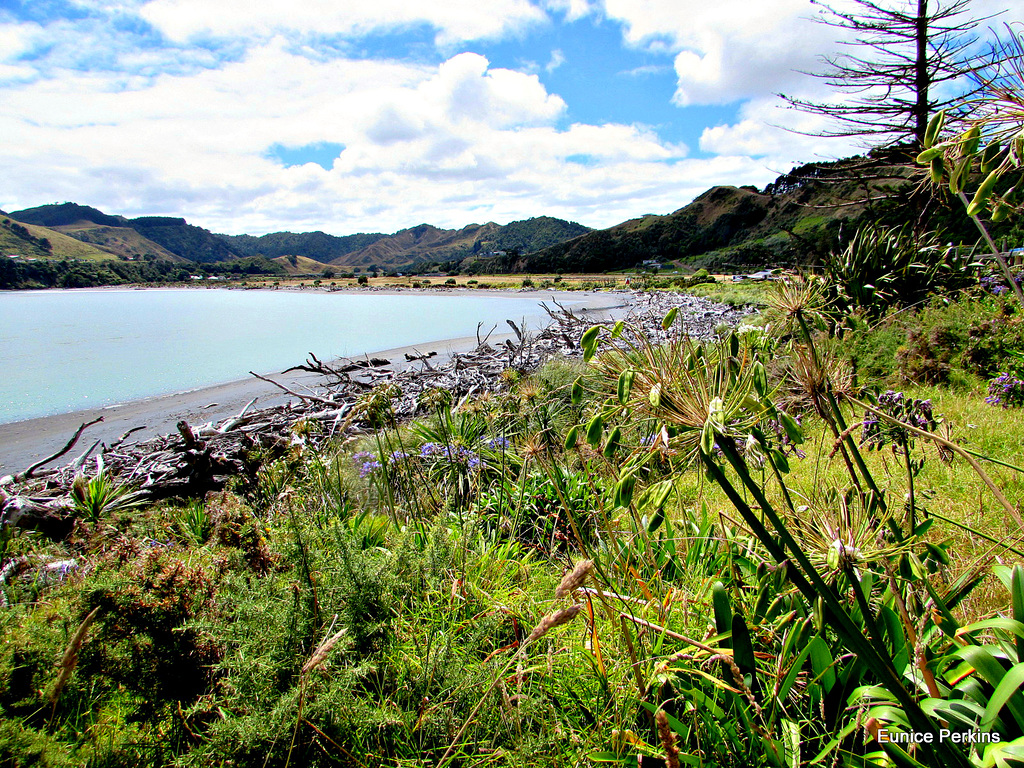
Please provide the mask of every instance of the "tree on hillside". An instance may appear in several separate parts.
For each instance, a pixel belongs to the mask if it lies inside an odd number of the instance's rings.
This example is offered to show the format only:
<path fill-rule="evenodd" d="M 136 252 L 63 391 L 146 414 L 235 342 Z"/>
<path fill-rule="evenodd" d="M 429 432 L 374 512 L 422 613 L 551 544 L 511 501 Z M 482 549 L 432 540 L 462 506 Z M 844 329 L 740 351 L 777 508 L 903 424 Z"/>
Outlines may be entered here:
<path fill-rule="evenodd" d="M 811 101 L 779 94 L 790 104 L 800 110 L 834 119 L 836 126 L 817 135 L 836 137 L 861 136 L 877 146 L 895 147 L 909 145 L 910 152 L 920 151 L 931 114 L 958 101 L 971 86 L 971 76 L 987 61 L 978 48 L 978 39 L 972 30 L 990 17 L 978 18 L 968 15 L 969 0 L 900 0 L 884 3 L 867 0 L 854 0 L 854 9 L 847 11 L 813 0 L 821 9 L 819 22 L 837 29 L 846 37 L 843 53 L 822 57 L 825 69 L 812 74 L 846 97 L 830 101 Z"/>

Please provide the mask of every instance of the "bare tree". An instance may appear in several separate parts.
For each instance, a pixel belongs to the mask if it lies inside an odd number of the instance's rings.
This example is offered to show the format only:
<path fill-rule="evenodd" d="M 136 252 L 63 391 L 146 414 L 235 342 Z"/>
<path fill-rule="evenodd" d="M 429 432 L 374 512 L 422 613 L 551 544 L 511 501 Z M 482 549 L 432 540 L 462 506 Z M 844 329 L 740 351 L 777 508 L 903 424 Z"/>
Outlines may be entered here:
<path fill-rule="evenodd" d="M 812 101 L 780 94 L 789 104 L 803 111 L 832 118 L 836 126 L 815 135 L 838 137 L 861 136 L 877 146 L 907 146 L 911 152 L 921 148 L 930 115 L 960 101 L 971 87 L 970 76 L 986 62 L 973 29 L 991 17 L 978 18 L 968 15 L 969 0 L 900 0 L 888 3 L 854 0 L 855 7 L 849 12 L 812 0 L 822 11 L 818 21 L 849 35 L 840 54 L 821 57 L 826 66 L 822 72 L 810 73 L 846 97 L 831 101 Z"/>

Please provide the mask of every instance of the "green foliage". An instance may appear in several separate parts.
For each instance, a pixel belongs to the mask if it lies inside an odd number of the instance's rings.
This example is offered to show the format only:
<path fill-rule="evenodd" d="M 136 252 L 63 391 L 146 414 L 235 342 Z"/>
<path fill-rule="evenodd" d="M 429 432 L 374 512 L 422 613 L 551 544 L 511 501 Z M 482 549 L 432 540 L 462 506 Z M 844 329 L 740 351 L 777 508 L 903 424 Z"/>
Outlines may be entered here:
<path fill-rule="evenodd" d="M 142 508 L 79 530 L 67 544 L 42 545 L 34 535 L 12 538 L 4 558 L 72 556 L 80 563 L 67 580 L 6 591 L 13 599 L 0 617 L 0 761 L 62 765 L 449 765 L 539 766 L 657 763 L 675 748 L 686 765 L 884 764 L 876 729 L 949 727 L 999 733 L 1008 756 L 1024 736 L 1019 719 L 1024 575 L 997 569 L 1011 597 L 985 580 L 989 544 L 1002 557 L 1000 537 L 1017 533 L 1010 511 L 999 515 L 968 481 L 967 463 L 924 462 L 929 441 L 963 424 L 915 420 L 928 394 L 862 400 L 830 364 L 834 347 L 858 354 L 861 375 L 908 343 L 908 330 L 948 329 L 959 345 L 950 370 L 963 372 L 972 328 L 996 317 L 1012 328 L 1018 313 L 1005 296 L 981 295 L 887 316 L 877 328 L 859 320 L 838 340 L 825 341 L 829 327 L 817 281 L 773 288 L 771 324 L 701 343 L 677 337 L 657 346 L 625 324 L 586 333 L 591 362 L 556 360 L 536 372 L 503 376 L 503 391 L 459 402 L 443 389 L 425 394 L 416 422 L 395 424 L 392 389 L 368 390 L 354 414 L 366 431 L 354 442 L 279 458 L 254 457 L 246 499 L 224 492 L 185 505 Z M 982 425 L 947 450 L 1004 450 L 997 483 L 1012 497 L 1021 483 L 1011 469 L 1020 429 L 991 429 L 996 411 L 982 407 L 958 418 Z M 780 406 L 778 359 L 801 360 L 807 410 L 799 419 Z M 920 764 L 982 766 L 990 752 L 951 743 L 941 752 L 914 754 Z M 99 608 L 55 706 L 49 699 L 70 642 L 93 609 Z M 592 560 L 590 578 L 552 593 L 561 576 Z M 889 440 L 884 450 L 867 452 L 859 442 L 876 433 Z M 975 529 L 954 543 L 945 518 Z M 575 621 L 551 628 L 560 611 L 571 611 Z M 615 348 L 598 354 L 599 335 Z M 947 475 L 948 491 L 928 485 Z"/>
<path fill-rule="evenodd" d="M 132 491 L 126 486 L 116 485 L 101 465 L 95 477 L 87 478 L 83 475 L 76 477 L 72 487 L 72 494 L 75 511 L 80 518 L 89 523 L 96 523 L 103 517 L 115 512 L 138 506 L 145 500 L 146 494 L 136 491 Z"/>
<path fill-rule="evenodd" d="M 836 299 L 846 310 L 860 310 L 878 316 L 892 306 L 913 305 L 932 295 L 958 290 L 974 283 L 972 272 L 978 266 L 969 256 L 957 250 L 943 246 L 940 237 L 934 233 L 916 238 L 908 226 L 895 229 L 869 225 L 859 229 L 843 251 L 830 254 L 825 262 L 826 274 Z"/>
<path fill-rule="evenodd" d="M 1011 370 L 1024 352 L 1024 325 L 1018 304 L 1008 295 L 993 296 L 982 294 L 963 296 L 955 302 L 935 300 L 920 308 L 892 312 L 875 323 L 868 323 L 861 318 L 848 321 L 851 328 L 844 340 L 845 348 L 863 380 L 898 387 L 904 381 L 945 384 L 968 388 L 975 385 L 977 377 L 987 379 L 1004 370 Z"/>

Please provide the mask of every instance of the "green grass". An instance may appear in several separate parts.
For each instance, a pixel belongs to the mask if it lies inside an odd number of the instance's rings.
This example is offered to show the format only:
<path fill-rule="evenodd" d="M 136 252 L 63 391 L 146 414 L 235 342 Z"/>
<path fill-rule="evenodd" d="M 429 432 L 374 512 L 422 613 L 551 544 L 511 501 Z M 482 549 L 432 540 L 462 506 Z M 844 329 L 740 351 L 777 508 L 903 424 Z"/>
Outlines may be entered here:
<path fill-rule="evenodd" d="M 751 305 L 762 307 L 766 305 L 767 296 L 769 295 L 771 283 L 767 282 L 756 282 L 748 281 L 737 283 L 732 282 L 728 277 L 723 277 L 716 283 L 701 284 L 688 289 L 686 292 L 734 306 L 742 306 Z"/>
<path fill-rule="evenodd" d="M 77 259 L 95 261 L 107 260 L 111 258 L 110 254 L 52 229 L 29 224 L 21 224 L 33 237 L 50 240 L 52 251 L 48 252 L 9 231 L 6 227 L 0 227 L 0 252 L 4 255 L 16 254 L 37 259 L 53 258 L 58 259 Z"/>
<path fill-rule="evenodd" d="M 641 343 L 627 357 L 603 356 L 592 365 L 556 361 L 532 376 L 508 375 L 508 391 L 471 400 L 459 414 L 446 411 L 444 393 L 433 393 L 418 421 L 315 452 L 266 452 L 255 478 L 237 479 L 233 493 L 139 509 L 90 504 L 69 542 L 51 543 L 22 533 L 7 541 L 7 557 L 76 558 L 75 575 L 59 584 L 14 577 L 3 589 L 12 606 L 0 612 L 0 763 L 67 765 L 354 765 L 435 766 L 448 754 L 454 765 L 555 766 L 592 764 L 592 755 L 664 755 L 652 711 L 664 706 L 681 749 L 703 764 L 768 765 L 766 732 L 780 742 L 796 722 L 805 763 L 856 717 L 857 685 L 890 685 L 859 661 L 856 633 L 844 634 L 790 578 L 797 564 L 779 570 L 765 543 L 724 490 L 731 486 L 747 504 L 786 508 L 780 483 L 751 449 L 743 471 L 724 469 L 725 483 L 684 460 L 679 443 L 660 445 L 662 424 L 677 438 L 721 408 L 739 423 L 749 418 L 753 360 L 788 357 L 769 336 L 731 352 L 741 368 L 720 406 L 709 400 L 693 412 L 668 407 L 697 397 L 678 377 L 719 363 L 709 345 L 701 362 Z M 861 545 L 887 546 L 912 627 L 924 626 L 929 664 L 949 658 L 948 638 L 937 628 L 923 579 L 940 593 L 979 563 L 1016 560 L 980 535 L 1019 545 L 1019 531 L 964 460 L 942 461 L 934 447 L 918 439 L 911 456 L 926 460 L 914 483 L 919 505 L 975 531 L 938 520 L 919 540 L 897 545 L 861 530 Z M 838 599 L 832 610 L 865 627 L 843 569 L 830 566 L 826 523 L 837 521 L 850 476 L 824 421 L 804 413 L 802 458 L 790 455 L 784 482 L 796 509 L 783 522 L 834 585 Z M 932 400 L 950 438 L 967 448 L 1016 465 L 1024 451 L 1024 420 L 986 404 L 978 390 L 907 385 L 907 396 Z M 901 526 L 906 477 L 901 453 L 864 450 L 864 460 Z M 1011 609 L 1005 587 L 991 576 L 950 611 L 959 625 Z M 898 608 L 882 579 L 886 560 L 865 558 L 858 568 L 876 612 Z M 47 698 L 83 618 L 99 607 L 56 704 Z M 555 588 L 565 571 L 585 558 L 595 561 L 589 591 L 556 598 Z M 989 463 L 985 469 L 1012 500 L 1024 492 L 1019 472 Z M 530 632 L 575 602 L 577 616 L 526 645 Z M 388 395 L 382 390 L 364 397 L 359 407 L 388 424 Z M 845 688 L 828 688 L 826 668 L 852 682 Z M 716 287 L 764 296 L 764 285 Z M 843 749 L 861 749 L 860 730 L 853 727 Z M 855 438 L 861 414 L 844 409 Z M 928 576 L 914 574 L 911 551 Z M 789 694 L 772 698 L 789 678 Z M 655 399 L 651 382 L 665 385 Z"/>

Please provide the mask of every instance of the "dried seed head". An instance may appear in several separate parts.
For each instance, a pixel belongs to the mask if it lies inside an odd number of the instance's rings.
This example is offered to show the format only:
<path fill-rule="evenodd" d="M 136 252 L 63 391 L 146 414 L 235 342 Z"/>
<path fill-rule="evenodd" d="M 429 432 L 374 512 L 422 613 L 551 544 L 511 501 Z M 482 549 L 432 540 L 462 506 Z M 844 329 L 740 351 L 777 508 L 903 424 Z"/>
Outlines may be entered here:
<path fill-rule="evenodd" d="M 555 594 L 556 598 L 561 598 L 570 595 L 576 591 L 579 587 L 583 586 L 595 566 L 592 560 L 584 559 L 586 560 L 579 561 L 571 571 L 565 575 L 556 589 Z"/>
<path fill-rule="evenodd" d="M 98 615 L 100 608 L 96 607 L 88 614 L 79 626 L 66 649 L 58 668 L 60 673 L 49 696 L 50 701 L 56 706 L 56 702 L 78 663 L 79 653 L 85 641 L 87 631 Z"/>
<path fill-rule="evenodd" d="M 305 675 L 322 665 L 329 653 L 346 632 L 346 629 L 342 629 L 334 635 L 326 639 L 316 648 L 311 656 L 302 667 L 301 674 Z"/>
<path fill-rule="evenodd" d="M 667 716 L 664 710 L 659 710 L 655 717 L 659 736 L 666 759 L 666 764 L 667 768 L 679 768 L 680 764 L 679 757 L 679 749 L 676 745 L 676 736 L 670 727 Z"/>
<path fill-rule="evenodd" d="M 527 644 L 538 639 L 551 630 L 557 627 L 572 621 L 580 611 L 582 606 L 577 604 L 569 607 L 558 610 L 545 616 L 532 631 L 526 641 Z"/>

